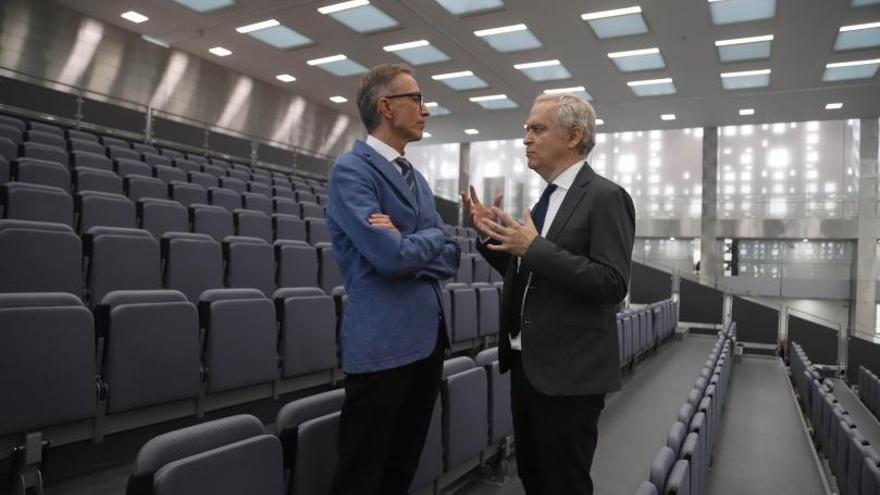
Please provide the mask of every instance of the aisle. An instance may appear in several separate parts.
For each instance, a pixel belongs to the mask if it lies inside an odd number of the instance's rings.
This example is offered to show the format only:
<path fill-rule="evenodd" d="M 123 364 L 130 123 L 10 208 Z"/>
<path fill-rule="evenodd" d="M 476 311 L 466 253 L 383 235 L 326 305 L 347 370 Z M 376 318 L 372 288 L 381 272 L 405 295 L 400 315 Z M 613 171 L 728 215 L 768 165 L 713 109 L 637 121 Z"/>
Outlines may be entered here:
<path fill-rule="evenodd" d="M 735 363 L 726 408 L 722 414 L 714 465 L 708 480 L 708 495 L 737 495 L 755 493 L 805 495 L 826 495 L 810 440 L 803 431 L 801 415 L 791 391 L 786 370 L 780 358 L 745 355 L 740 363 Z"/>

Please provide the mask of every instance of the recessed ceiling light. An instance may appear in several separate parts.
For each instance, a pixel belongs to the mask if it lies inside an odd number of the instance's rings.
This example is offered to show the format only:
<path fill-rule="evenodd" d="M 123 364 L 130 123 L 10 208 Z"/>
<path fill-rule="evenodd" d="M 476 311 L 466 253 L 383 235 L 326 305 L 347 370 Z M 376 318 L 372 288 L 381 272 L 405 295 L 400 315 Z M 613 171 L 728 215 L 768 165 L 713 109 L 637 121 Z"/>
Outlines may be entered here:
<path fill-rule="evenodd" d="M 672 78 L 660 78 L 662 79 L 645 80 L 631 81 L 627 82 L 627 86 L 634 87 L 652 85 L 666 84 L 674 82 Z"/>
<path fill-rule="evenodd" d="M 337 103 L 344 103 L 348 101 L 348 99 L 342 96 L 332 96 L 328 99 L 332 102 Z"/>
<path fill-rule="evenodd" d="M 371 3 L 367 0 L 352 0 L 318 8 L 319 13 L 324 14 L 329 14 L 367 5 Z"/>
<path fill-rule="evenodd" d="M 473 102 L 477 102 L 497 100 L 507 99 L 507 94 L 496 94 L 494 95 L 490 95 L 474 97 L 469 98 L 469 101 Z"/>
<path fill-rule="evenodd" d="M 561 62 L 558 60 L 546 60 L 544 61 L 540 61 L 527 63 L 515 64 L 514 68 L 518 70 L 530 69 L 535 68 L 561 65 Z"/>
<path fill-rule="evenodd" d="M 431 108 L 436 107 L 440 104 L 438 102 L 434 101 L 430 102 L 426 102 L 422 104 L 427 108 Z"/>
<path fill-rule="evenodd" d="M 438 81 L 457 78 L 473 76 L 473 72 L 469 70 L 465 71 L 461 71 L 457 72 L 432 75 L 431 78 Z"/>
<path fill-rule="evenodd" d="M 170 45 L 164 41 L 147 35 L 141 35 L 142 39 L 153 44 L 160 46 L 164 48 L 170 48 Z"/>
<path fill-rule="evenodd" d="M 429 46 L 430 42 L 427 40 L 420 40 L 416 41 L 384 46 L 383 50 L 387 52 L 392 52 L 409 49 L 420 47 Z"/>
<path fill-rule="evenodd" d="M 771 35 L 766 35 L 750 37 L 733 39 L 721 40 L 715 41 L 715 46 L 725 46 L 742 44 L 772 41 L 774 40 L 774 35 L 770 34 Z"/>
<path fill-rule="evenodd" d="M 128 11 L 121 14 L 121 17 L 131 22 L 138 24 L 149 20 L 148 17 L 135 11 Z"/>
<path fill-rule="evenodd" d="M 469 135 L 475 135 L 479 134 L 479 131 L 476 129 L 470 128 L 472 129 L 465 129 L 464 132 Z"/>
<path fill-rule="evenodd" d="M 596 120 L 596 124 L 597 126 L 604 125 L 604 120 L 600 118 L 597 118 Z"/>
<path fill-rule="evenodd" d="M 661 114 L 660 116 L 663 121 L 671 121 L 676 120 L 676 115 L 674 114 Z"/>
<path fill-rule="evenodd" d="M 618 58 L 636 56 L 653 54 L 657 54 L 660 52 L 659 48 L 654 47 L 654 48 L 643 49 L 627 51 L 617 52 L 608 53 L 608 57 L 613 59 Z"/>
<path fill-rule="evenodd" d="M 760 69 L 758 70 L 741 71 L 733 72 L 722 73 L 719 75 L 723 78 L 743 77 L 763 75 L 768 75 L 771 73 L 771 69 Z"/>
<path fill-rule="evenodd" d="M 311 66 L 315 66 L 346 60 L 347 56 L 343 54 L 339 54 L 331 56 L 316 59 L 308 60 L 307 65 Z"/>
<path fill-rule="evenodd" d="M 276 78 L 277 79 L 283 82 L 287 83 L 291 82 L 296 81 L 295 77 L 289 74 L 280 74 L 275 76 Z"/>
<path fill-rule="evenodd" d="M 236 28 L 236 32 L 244 34 L 260 30 L 278 26 L 280 25 L 280 22 L 274 19 L 270 19 L 268 20 L 259 22 L 243 26 Z"/>
<path fill-rule="evenodd" d="M 426 131 L 423 131 L 422 136 L 424 138 L 428 138 L 432 137 L 432 134 Z"/>
<path fill-rule="evenodd" d="M 219 57 L 224 57 L 232 54 L 232 52 L 224 47 L 218 46 L 209 49 L 209 52 Z"/>
<path fill-rule="evenodd" d="M 880 28 L 880 22 L 873 22 L 871 23 L 867 23 L 863 24 L 846 26 L 842 26 L 839 30 L 841 32 L 855 31 L 867 29 Z"/>
<path fill-rule="evenodd" d="M 876 64 L 880 64 L 880 58 L 877 59 L 861 60 L 845 62 L 831 63 L 826 64 L 826 68 L 836 68 L 856 66 Z"/>
<path fill-rule="evenodd" d="M 475 31 L 474 30 L 474 34 L 478 37 L 482 37 L 495 35 L 526 30 L 529 28 L 524 24 L 517 24 L 513 25 L 500 27 Z"/>
<path fill-rule="evenodd" d="M 828 110 L 837 110 L 842 108 L 843 107 L 843 103 L 837 102 L 833 103 L 830 103 L 826 104 L 825 109 Z"/>
<path fill-rule="evenodd" d="M 550 94 L 571 93 L 582 92 L 586 91 L 585 86 L 575 86 L 577 87 L 558 88 L 552 89 L 548 89 L 543 91 L 544 94 Z"/>
<path fill-rule="evenodd" d="M 754 109 L 750 108 L 744 108 L 739 110 L 739 115 L 742 116 L 747 116 L 754 115 L 755 111 Z"/>
<path fill-rule="evenodd" d="M 641 13 L 642 11 L 640 6 L 635 6 L 633 7 L 623 8 L 604 11 L 582 14 L 581 18 L 586 21 L 617 16 Z"/>

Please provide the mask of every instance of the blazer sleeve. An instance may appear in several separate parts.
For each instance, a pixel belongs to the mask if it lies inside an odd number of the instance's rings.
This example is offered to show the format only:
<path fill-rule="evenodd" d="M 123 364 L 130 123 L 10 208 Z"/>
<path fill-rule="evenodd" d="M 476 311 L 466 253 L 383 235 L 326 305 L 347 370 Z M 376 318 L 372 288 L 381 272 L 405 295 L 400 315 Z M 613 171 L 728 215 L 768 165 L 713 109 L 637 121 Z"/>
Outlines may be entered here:
<path fill-rule="evenodd" d="M 491 238 L 485 242 L 481 242 L 478 238 L 477 246 L 478 252 L 488 261 L 491 266 L 503 276 L 505 275 L 512 256 L 508 253 L 497 251 L 493 251 L 488 249 L 487 245 L 494 242 Z"/>
<path fill-rule="evenodd" d="M 522 258 L 524 266 L 539 275 L 579 293 L 586 300 L 612 304 L 619 303 L 627 295 L 635 226 L 635 215 L 633 203 L 628 193 L 621 188 L 616 187 L 603 190 L 592 200 L 588 233 L 590 241 L 589 253 L 585 256 L 574 254 L 544 238 L 538 236 Z"/>
<path fill-rule="evenodd" d="M 417 273 L 417 277 L 425 277 L 432 278 L 436 280 L 445 280 L 453 276 L 457 273 L 461 255 L 460 248 L 456 241 L 445 233 L 443 226 L 443 222 L 439 214 L 435 212 L 435 215 L 433 227 L 441 229 L 444 233 L 444 243 L 441 252 Z"/>
<path fill-rule="evenodd" d="M 334 220 L 340 228 L 352 241 L 357 250 L 376 270 L 380 275 L 391 277 L 400 277 L 413 276 L 441 253 L 445 244 L 445 233 L 442 228 L 433 227 L 419 230 L 407 235 L 400 236 L 388 230 L 374 227 L 369 224 L 368 219 L 371 214 L 382 211 L 374 183 L 352 164 L 337 163 L 333 173 L 330 202 Z"/>

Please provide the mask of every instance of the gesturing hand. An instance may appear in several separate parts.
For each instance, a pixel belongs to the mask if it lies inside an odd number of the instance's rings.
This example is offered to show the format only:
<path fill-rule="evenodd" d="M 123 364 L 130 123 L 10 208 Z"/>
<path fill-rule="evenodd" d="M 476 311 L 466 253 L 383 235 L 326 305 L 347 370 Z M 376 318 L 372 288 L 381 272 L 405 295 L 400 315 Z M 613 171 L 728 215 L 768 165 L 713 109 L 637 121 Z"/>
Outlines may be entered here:
<path fill-rule="evenodd" d="M 383 214 L 379 213 L 375 213 L 370 216 L 368 220 L 371 226 L 388 230 L 399 236 L 400 236 L 400 233 L 396 226 L 393 223 L 390 216 Z"/>
<path fill-rule="evenodd" d="M 522 257 L 539 234 L 531 218 L 531 211 L 527 210 L 525 216 L 525 224 L 520 224 L 497 207 L 492 207 L 493 211 L 501 221 L 503 225 L 495 221 L 484 219 L 481 232 L 485 230 L 488 236 L 501 244 L 487 244 L 489 250 L 506 252 L 514 256 Z"/>
<path fill-rule="evenodd" d="M 470 186 L 468 192 L 461 192 L 462 203 L 468 215 L 469 215 L 472 223 L 481 235 L 481 236 L 486 237 L 490 235 L 489 231 L 484 231 L 482 226 L 484 221 L 488 221 L 497 222 L 499 218 L 496 210 L 500 211 L 503 194 L 499 192 L 495 197 L 491 208 L 483 205 L 479 200 L 474 186 Z"/>

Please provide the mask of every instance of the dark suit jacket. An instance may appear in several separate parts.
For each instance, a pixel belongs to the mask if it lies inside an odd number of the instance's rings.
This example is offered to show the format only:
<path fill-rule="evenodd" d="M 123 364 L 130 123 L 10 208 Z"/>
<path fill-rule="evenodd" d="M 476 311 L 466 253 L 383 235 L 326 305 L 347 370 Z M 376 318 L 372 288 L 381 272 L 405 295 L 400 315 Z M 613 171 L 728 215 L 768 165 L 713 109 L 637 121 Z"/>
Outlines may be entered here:
<path fill-rule="evenodd" d="M 480 251 L 493 267 L 506 276 L 501 301 L 500 363 L 503 372 L 509 370 L 511 354 L 508 331 L 522 309 L 522 366 L 531 385 L 546 395 L 565 396 L 607 393 L 621 389 L 616 310 L 628 292 L 635 225 L 634 205 L 630 196 L 623 188 L 595 173 L 587 163 L 577 175 L 545 237 L 537 237 L 522 259 L 521 269 L 532 271 L 531 283 L 526 291 L 525 302 L 512 296 L 517 259 L 509 254 L 491 251 L 484 245 L 479 246 Z"/>

